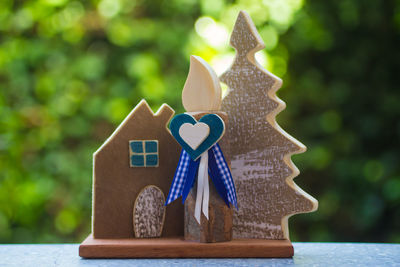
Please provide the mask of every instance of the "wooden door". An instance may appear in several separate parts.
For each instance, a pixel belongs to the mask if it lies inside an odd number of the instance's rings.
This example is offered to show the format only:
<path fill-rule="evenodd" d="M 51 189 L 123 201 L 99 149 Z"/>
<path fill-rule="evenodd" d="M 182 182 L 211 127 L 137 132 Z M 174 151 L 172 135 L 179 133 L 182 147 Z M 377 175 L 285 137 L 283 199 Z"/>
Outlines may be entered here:
<path fill-rule="evenodd" d="M 164 205 L 165 201 L 165 197 L 161 189 L 153 185 L 149 185 L 144 187 L 138 195 L 135 201 L 133 211 L 133 222 L 134 236 L 137 238 L 152 238 L 161 236 L 165 218 L 165 214 L 166 208 Z"/>

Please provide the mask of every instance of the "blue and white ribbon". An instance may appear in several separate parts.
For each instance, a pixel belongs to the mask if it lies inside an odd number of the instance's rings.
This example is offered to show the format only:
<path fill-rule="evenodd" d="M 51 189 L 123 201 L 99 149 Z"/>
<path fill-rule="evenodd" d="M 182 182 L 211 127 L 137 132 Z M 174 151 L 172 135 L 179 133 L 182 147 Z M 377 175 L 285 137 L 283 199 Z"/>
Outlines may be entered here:
<path fill-rule="evenodd" d="M 195 218 L 200 223 L 201 210 L 208 220 L 209 187 L 208 180 L 208 175 L 209 175 L 218 193 L 229 207 L 231 202 L 237 210 L 237 201 L 236 192 L 232 176 L 227 163 L 224 157 L 221 149 L 219 145 L 215 144 L 212 148 L 202 154 L 200 158 L 195 161 L 191 159 L 188 153 L 183 148 L 182 150 L 180 158 L 168 196 L 165 205 L 167 205 L 182 195 L 182 202 L 184 203 L 190 191 L 194 184 L 196 176 L 198 177 L 197 190 L 195 209 Z"/>

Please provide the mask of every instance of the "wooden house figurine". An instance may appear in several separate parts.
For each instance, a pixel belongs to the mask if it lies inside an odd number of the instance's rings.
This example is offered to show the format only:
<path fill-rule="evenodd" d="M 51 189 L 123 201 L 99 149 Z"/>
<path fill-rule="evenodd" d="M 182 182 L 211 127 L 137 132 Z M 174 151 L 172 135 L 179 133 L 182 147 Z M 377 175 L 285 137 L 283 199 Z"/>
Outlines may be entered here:
<path fill-rule="evenodd" d="M 182 236 L 183 230 L 183 205 L 177 201 L 167 207 L 163 206 L 172 180 L 179 157 L 180 148 L 167 128 L 167 125 L 175 111 L 165 104 L 154 114 L 145 100 L 142 100 L 130 113 L 107 140 L 93 155 L 93 218 L 92 233 L 94 238 L 99 239 Z"/>

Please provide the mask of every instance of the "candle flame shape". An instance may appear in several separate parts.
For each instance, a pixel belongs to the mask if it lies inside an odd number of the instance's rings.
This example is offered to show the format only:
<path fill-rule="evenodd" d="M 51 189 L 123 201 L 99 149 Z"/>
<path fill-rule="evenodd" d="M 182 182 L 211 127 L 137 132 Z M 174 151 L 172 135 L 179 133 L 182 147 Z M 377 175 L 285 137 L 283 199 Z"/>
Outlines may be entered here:
<path fill-rule="evenodd" d="M 187 112 L 200 111 L 216 111 L 220 109 L 222 100 L 221 97 L 221 88 L 217 74 L 215 72 L 207 62 L 200 57 L 191 55 L 190 60 L 190 66 L 189 73 L 182 92 L 182 103 Z"/>

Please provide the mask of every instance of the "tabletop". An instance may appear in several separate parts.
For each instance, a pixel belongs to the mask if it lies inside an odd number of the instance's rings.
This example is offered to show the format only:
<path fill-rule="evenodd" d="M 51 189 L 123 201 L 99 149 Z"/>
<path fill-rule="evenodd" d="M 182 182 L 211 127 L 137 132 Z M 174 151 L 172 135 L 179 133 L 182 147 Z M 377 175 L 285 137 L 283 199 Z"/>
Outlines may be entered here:
<path fill-rule="evenodd" d="M 144 266 L 210 266 L 316 266 L 400 266 L 400 244 L 353 243 L 299 243 L 293 242 L 295 254 L 293 258 L 285 259 L 172 259 L 83 259 L 78 256 L 78 244 L 60 244 L 10 245 L 0 245 L 0 266 L 33 266 L 37 267 L 44 266 Z"/>

